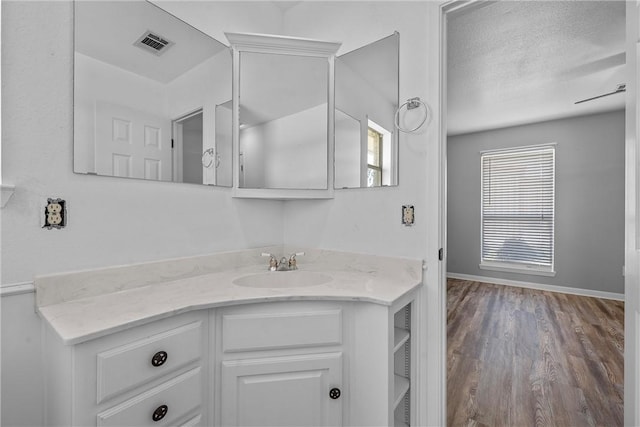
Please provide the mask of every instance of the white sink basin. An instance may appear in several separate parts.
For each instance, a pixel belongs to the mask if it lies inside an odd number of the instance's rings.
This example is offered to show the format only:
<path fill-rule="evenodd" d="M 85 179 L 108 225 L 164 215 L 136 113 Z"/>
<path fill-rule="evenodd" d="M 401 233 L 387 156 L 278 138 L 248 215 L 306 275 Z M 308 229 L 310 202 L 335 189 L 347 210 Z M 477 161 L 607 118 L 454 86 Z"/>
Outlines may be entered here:
<path fill-rule="evenodd" d="M 257 288 L 290 288 L 315 286 L 327 283 L 333 280 L 330 276 L 322 273 L 296 270 L 295 271 L 273 272 L 268 272 L 244 276 L 233 280 L 234 284 L 239 286 Z"/>

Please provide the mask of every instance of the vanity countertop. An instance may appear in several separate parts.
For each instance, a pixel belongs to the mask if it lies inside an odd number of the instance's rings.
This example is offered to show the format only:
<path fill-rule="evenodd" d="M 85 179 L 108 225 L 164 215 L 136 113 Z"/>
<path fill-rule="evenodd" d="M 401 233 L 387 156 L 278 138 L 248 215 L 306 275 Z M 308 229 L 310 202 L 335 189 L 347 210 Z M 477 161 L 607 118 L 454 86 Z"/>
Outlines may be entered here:
<path fill-rule="evenodd" d="M 65 344 L 72 345 L 166 317 L 193 310 L 233 305 L 274 301 L 306 300 L 358 301 L 386 305 L 390 305 L 420 286 L 422 281 L 422 262 L 418 260 L 315 250 L 307 251 L 311 257 L 299 258 L 297 271 L 268 272 L 266 259 L 260 257 L 260 252 L 271 249 L 271 253 L 279 253 L 270 248 L 239 252 L 142 264 L 36 278 L 37 310 L 49 326 L 55 330 Z M 281 287 L 250 287 L 233 284 L 235 280 L 256 274 L 287 275 L 287 281 L 294 277 L 301 279 L 301 286 Z M 317 276 L 308 272 L 314 272 L 331 277 L 328 282 L 310 286 L 303 281 Z M 171 275 L 161 269 L 172 263 Z"/>

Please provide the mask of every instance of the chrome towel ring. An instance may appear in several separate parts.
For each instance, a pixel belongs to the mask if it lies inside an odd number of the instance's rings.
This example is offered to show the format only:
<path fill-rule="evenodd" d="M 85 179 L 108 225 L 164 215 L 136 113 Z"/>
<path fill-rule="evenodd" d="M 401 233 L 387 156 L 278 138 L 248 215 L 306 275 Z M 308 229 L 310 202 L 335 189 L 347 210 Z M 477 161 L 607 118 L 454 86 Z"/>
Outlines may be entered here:
<path fill-rule="evenodd" d="M 218 168 L 220 163 L 220 154 L 215 155 L 214 153 L 214 149 L 212 148 L 208 148 L 210 149 L 205 150 L 202 155 L 202 163 L 203 167 L 208 168 L 209 168 L 213 165 L 215 160 L 215 168 Z"/>
<path fill-rule="evenodd" d="M 425 102 L 423 102 L 419 97 L 415 97 L 409 99 L 398 107 L 395 114 L 395 125 L 397 129 L 403 132 L 410 133 L 414 132 L 421 128 L 426 122 L 428 118 L 429 114 L 429 109 Z M 415 109 L 422 106 L 424 110 L 424 116 L 421 122 L 415 127 L 411 129 L 407 129 L 400 126 L 399 121 L 401 110 L 406 106 L 407 111 Z"/>

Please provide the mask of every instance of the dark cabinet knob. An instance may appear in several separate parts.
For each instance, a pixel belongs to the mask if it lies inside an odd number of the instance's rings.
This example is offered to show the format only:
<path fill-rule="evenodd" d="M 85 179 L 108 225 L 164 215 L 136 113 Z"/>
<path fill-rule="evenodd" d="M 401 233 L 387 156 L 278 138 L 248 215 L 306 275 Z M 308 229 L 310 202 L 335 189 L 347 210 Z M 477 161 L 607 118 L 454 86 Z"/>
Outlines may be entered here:
<path fill-rule="evenodd" d="M 158 351 L 160 352 L 155 353 L 151 360 L 151 364 L 155 367 L 157 367 L 163 365 L 166 361 L 168 357 L 168 356 L 167 352 L 163 351 Z"/>
<path fill-rule="evenodd" d="M 152 417 L 153 421 L 155 422 L 159 421 L 165 417 L 168 411 L 168 406 L 166 405 L 161 405 L 153 412 Z"/>
<path fill-rule="evenodd" d="M 334 399 L 338 399 L 341 395 L 341 390 L 338 388 L 332 388 L 329 393 L 330 398 L 336 400 Z"/>

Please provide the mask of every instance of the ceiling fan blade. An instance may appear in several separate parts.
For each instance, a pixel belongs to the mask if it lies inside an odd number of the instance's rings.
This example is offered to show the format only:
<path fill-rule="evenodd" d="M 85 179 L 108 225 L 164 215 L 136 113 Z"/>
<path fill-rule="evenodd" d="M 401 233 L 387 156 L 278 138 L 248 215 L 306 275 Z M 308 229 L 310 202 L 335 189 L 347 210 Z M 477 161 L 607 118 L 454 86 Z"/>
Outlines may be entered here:
<path fill-rule="evenodd" d="M 597 99 L 611 95 L 624 92 L 626 91 L 626 84 L 619 84 L 614 91 L 596 96 L 581 100 L 575 102 L 574 104 L 578 104 Z"/>

